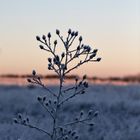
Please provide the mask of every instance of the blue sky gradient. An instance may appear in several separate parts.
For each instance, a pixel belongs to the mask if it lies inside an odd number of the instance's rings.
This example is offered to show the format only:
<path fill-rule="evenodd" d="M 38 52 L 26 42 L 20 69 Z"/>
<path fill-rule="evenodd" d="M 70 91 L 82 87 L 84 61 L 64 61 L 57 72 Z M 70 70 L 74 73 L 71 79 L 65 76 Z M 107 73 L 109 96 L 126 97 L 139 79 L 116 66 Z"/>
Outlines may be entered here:
<path fill-rule="evenodd" d="M 57 28 L 61 30 L 64 34 L 70 28 L 78 31 L 83 36 L 85 44 L 88 44 L 100 50 L 99 54 L 103 59 L 101 63 L 95 64 L 88 64 L 77 70 L 73 72 L 82 75 L 83 73 L 83 68 L 90 75 L 105 76 L 120 76 L 132 74 L 136 74 L 140 73 L 140 7 L 139 9 L 140 1 L 138 0 L 106 0 L 88 0 L 84 1 L 78 0 L 70 0 L 72 1 L 64 0 L 59 1 L 55 0 L 23 0 L 11 0 L 13 1 L 5 0 L 0 0 L 0 39 L 1 37 L 0 46 L 0 74 L 13 73 L 23 74 L 24 73 L 30 73 L 31 70 L 36 68 L 39 73 L 49 73 L 47 70 L 47 63 L 46 58 L 49 56 L 39 50 L 37 41 L 35 40 L 35 36 L 38 35 L 46 34 L 50 31 L 55 37 L 55 29 Z"/>

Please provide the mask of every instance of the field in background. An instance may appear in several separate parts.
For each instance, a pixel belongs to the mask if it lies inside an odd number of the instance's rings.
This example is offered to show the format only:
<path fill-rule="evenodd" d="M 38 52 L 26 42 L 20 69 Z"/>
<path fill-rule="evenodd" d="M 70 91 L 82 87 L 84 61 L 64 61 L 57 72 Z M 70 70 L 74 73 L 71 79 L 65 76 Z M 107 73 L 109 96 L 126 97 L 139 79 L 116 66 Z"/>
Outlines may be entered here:
<path fill-rule="evenodd" d="M 86 94 L 76 98 L 69 103 L 63 108 L 65 115 L 61 114 L 60 115 L 64 123 L 67 119 L 72 120 L 74 116 L 76 116 L 80 110 L 85 110 L 86 113 L 90 107 L 95 110 L 99 110 L 99 116 L 95 120 L 95 126 L 91 129 L 87 127 L 83 127 L 82 125 L 78 126 L 83 128 L 81 130 L 79 133 L 81 136 L 80 140 L 140 140 L 140 85 L 127 85 L 123 86 L 113 85 L 91 85 L 88 90 Z M 32 129 L 17 125 L 12 123 L 12 119 L 19 113 L 30 116 L 30 120 L 33 124 L 45 129 L 49 129 L 50 121 L 48 115 L 45 111 L 39 104 L 36 99 L 38 95 L 48 95 L 44 89 L 38 87 L 10 86 L 0 86 L 0 140 L 45 140 L 46 136 L 42 133 Z M 50 86 L 51 89 L 57 91 L 58 87 Z"/>

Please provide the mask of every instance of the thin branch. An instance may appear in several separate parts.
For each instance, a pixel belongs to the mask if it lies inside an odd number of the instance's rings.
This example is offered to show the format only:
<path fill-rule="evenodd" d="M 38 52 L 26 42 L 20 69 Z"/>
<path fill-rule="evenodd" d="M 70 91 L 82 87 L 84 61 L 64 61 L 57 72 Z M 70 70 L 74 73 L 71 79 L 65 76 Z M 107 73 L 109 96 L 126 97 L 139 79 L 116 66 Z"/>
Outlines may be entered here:
<path fill-rule="evenodd" d="M 72 90 L 76 88 L 75 86 L 68 88 L 62 91 L 62 92 L 66 93 L 65 92 Z"/>
<path fill-rule="evenodd" d="M 78 55 L 77 52 L 78 54 L 77 50 L 76 53 L 74 55 L 67 63 L 68 65 L 75 57 L 76 59 L 77 55 L 79 56 L 83 54 L 84 50 L 80 53 Z"/>
<path fill-rule="evenodd" d="M 33 81 L 30 82 L 37 85 L 39 85 L 45 89 L 54 96 L 56 97 L 58 96 L 54 93 L 48 88 L 39 80 L 39 82 L 37 79 L 33 78 Z"/>
<path fill-rule="evenodd" d="M 77 36 L 74 36 L 70 44 L 69 43 L 69 48 L 71 46 L 76 37 Z M 69 42 L 70 42 L 70 41 L 69 40 Z"/>
<path fill-rule="evenodd" d="M 68 41 L 69 43 L 73 37 L 74 36 L 71 36 Z"/>
<path fill-rule="evenodd" d="M 63 100 L 59 103 L 59 106 L 63 104 L 64 103 L 77 95 L 79 95 L 83 90 L 83 89 L 75 93 L 67 98 Z"/>
<path fill-rule="evenodd" d="M 56 97 L 58 96 L 54 93 L 48 88 L 43 84 L 41 83 L 38 84 L 41 86 L 54 96 Z"/>
<path fill-rule="evenodd" d="M 53 119 L 55 119 L 53 115 L 43 103 L 39 102 L 46 110 L 50 115 Z"/>
<path fill-rule="evenodd" d="M 62 37 L 63 36 L 58 35 L 61 41 L 63 42 L 63 43 L 65 47 L 65 42 Z"/>
<path fill-rule="evenodd" d="M 40 42 L 47 46 L 48 47 L 50 46 L 48 45 L 46 40 L 46 42 L 43 42 L 41 39 Z"/>
<path fill-rule="evenodd" d="M 66 126 L 73 125 L 78 123 L 82 123 L 86 121 L 91 120 L 89 119 L 85 118 L 87 119 L 79 120 L 67 123 L 61 126 L 56 127 L 55 129 L 62 128 Z"/>
<path fill-rule="evenodd" d="M 59 70 L 57 70 L 54 66 L 53 64 L 52 67 L 59 77 Z"/>
<path fill-rule="evenodd" d="M 78 63 L 78 64 L 70 69 L 64 73 L 65 75 L 74 69 L 75 69 L 83 64 L 87 62 L 89 62 L 89 58 L 88 60 Z"/>
<path fill-rule="evenodd" d="M 33 128 L 46 134 L 51 137 L 51 134 L 48 132 L 42 129 L 37 127 L 30 124 L 22 123 L 18 123 L 18 124 L 29 127 L 29 128 Z"/>
<path fill-rule="evenodd" d="M 71 53 L 77 51 L 77 49 L 75 49 L 70 51 L 67 53 Z"/>

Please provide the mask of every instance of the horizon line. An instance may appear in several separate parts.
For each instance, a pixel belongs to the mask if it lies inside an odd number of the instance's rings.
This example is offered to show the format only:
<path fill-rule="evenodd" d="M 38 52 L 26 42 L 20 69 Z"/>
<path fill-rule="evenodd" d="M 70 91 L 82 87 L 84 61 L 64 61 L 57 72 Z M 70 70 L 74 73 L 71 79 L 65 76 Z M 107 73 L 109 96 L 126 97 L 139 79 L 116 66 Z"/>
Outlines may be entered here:
<path fill-rule="evenodd" d="M 105 78 L 106 77 L 92 76 L 88 76 L 87 74 L 87 79 L 90 80 L 97 81 L 95 80 L 104 81 L 117 81 L 132 82 L 139 82 L 140 84 L 140 74 L 135 75 L 121 76 L 109 76 Z M 0 78 L 30 78 L 34 76 L 31 74 L 0 74 Z M 36 75 L 43 79 L 58 79 L 59 77 L 55 74 L 49 74 L 47 75 L 43 74 L 45 75 L 41 74 Z M 72 75 L 68 75 L 67 74 L 66 79 L 72 80 L 71 79 L 79 78 L 79 79 L 83 77 L 81 76 L 76 75 L 74 74 L 70 74 Z"/>

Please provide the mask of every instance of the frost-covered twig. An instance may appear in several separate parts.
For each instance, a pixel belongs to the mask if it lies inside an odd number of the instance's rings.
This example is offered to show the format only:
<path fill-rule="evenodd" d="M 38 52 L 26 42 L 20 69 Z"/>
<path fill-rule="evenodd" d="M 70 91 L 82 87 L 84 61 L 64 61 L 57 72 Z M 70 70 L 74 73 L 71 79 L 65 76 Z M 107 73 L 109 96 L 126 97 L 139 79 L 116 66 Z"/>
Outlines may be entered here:
<path fill-rule="evenodd" d="M 85 93 L 87 88 L 88 88 L 88 83 L 86 80 L 86 76 L 85 74 L 80 82 L 77 77 L 75 80 L 75 84 L 72 87 L 64 88 L 64 81 L 66 80 L 66 76 L 72 71 L 77 68 L 89 62 L 98 62 L 102 59 L 100 58 L 95 58 L 97 54 L 98 50 L 96 49 L 92 49 L 90 46 L 82 44 L 83 39 L 80 35 L 78 39 L 79 42 L 77 46 L 73 48 L 72 47 L 73 43 L 76 39 L 78 36 L 78 31 L 73 31 L 69 28 L 67 36 L 68 37 L 64 38 L 63 37 L 58 29 L 57 28 L 56 33 L 56 34 L 62 43 L 63 45 L 62 51 L 60 53 L 60 46 L 58 51 L 57 52 L 58 48 L 57 40 L 54 40 L 53 45 L 52 44 L 51 33 L 48 33 L 47 36 L 43 35 L 42 37 L 36 36 L 37 41 L 42 44 L 40 44 L 39 47 L 40 49 L 45 51 L 51 55 L 48 59 L 48 70 L 54 71 L 58 77 L 59 79 L 59 88 L 57 92 L 54 92 L 47 87 L 45 85 L 41 80 L 41 78 L 37 75 L 35 70 L 32 71 L 32 77 L 31 77 L 27 79 L 29 83 L 38 85 L 45 89 L 48 92 L 54 96 L 48 97 L 48 99 L 45 98 L 47 97 L 38 97 L 38 100 L 40 104 L 44 107 L 50 116 L 52 120 L 52 124 L 50 127 L 50 133 L 47 131 L 41 129 L 28 123 L 28 118 L 25 122 L 20 118 L 16 119 L 15 122 L 28 127 L 33 128 L 40 131 L 45 133 L 49 136 L 50 140 L 54 140 L 71 139 L 78 139 L 79 137 L 74 130 L 67 131 L 65 128 L 66 127 L 74 125 L 78 125 L 80 123 L 91 126 L 94 124 L 90 122 L 94 119 L 93 118 L 97 116 L 97 112 L 91 111 L 90 110 L 87 116 L 83 118 L 84 113 L 81 110 L 80 115 L 80 116 L 73 121 L 68 122 L 65 124 L 60 125 L 60 122 L 59 117 L 60 111 L 66 102 L 78 95 L 84 94 Z M 77 58 L 80 61 L 73 66 L 71 66 L 71 65 Z"/>
<path fill-rule="evenodd" d="M 24 118 L 23 120 L 21 113 L 20 115 L 19 113 L 17 118 L 14 118 L 14 123 L 18 124 L 29 127 L 29 128 L 33 128 L 48 135 L 50 138 L 51 136 L 51 134 L 45 130 L 42 129 L 29 123 L 29 118 Z"/>

